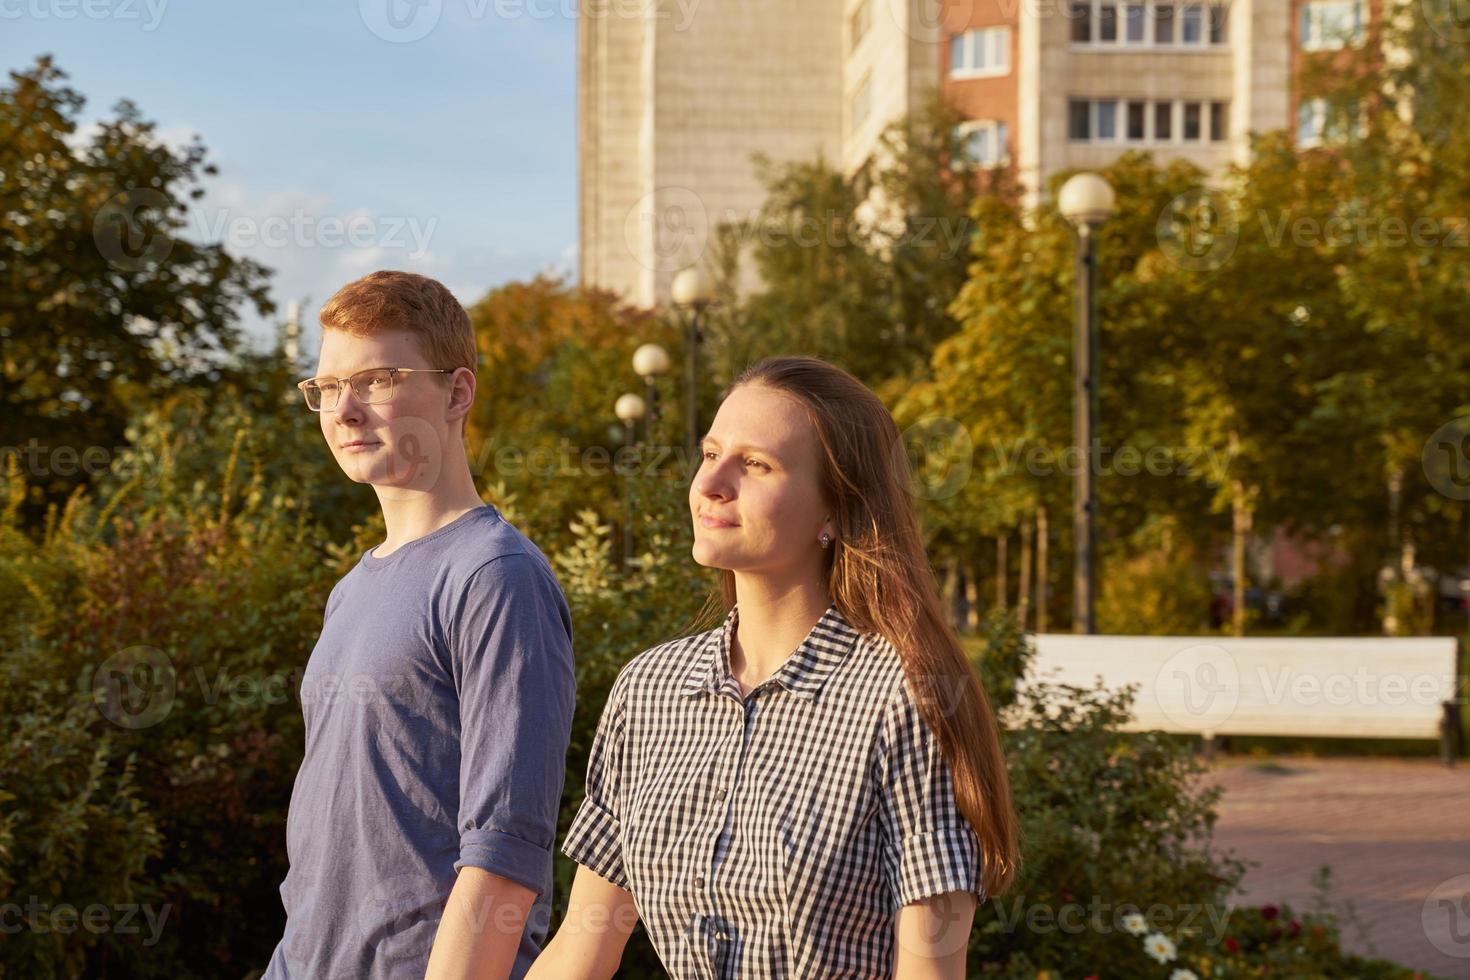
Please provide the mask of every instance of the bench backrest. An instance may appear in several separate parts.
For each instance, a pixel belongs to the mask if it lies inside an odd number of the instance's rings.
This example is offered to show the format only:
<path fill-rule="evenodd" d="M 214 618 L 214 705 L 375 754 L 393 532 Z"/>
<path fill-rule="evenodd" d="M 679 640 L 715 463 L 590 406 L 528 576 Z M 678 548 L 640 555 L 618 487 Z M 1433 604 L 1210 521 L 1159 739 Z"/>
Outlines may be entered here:
<path fill-rule="evenodd" d="M 1130 731 L 1157 730 L 1179 733 L 1298 736 L 1435 738 L 1443 712 L 1442 703 L 1456 695 L 1457 640 L 1452 637 L 1377 638 L 1181 637 L 1056 634 L 1033 634 L 1037 654 L 1021 687 L 1040 679 L 1093 688 L 1098 677 L 1110 690 L 1137 683 Z"/>

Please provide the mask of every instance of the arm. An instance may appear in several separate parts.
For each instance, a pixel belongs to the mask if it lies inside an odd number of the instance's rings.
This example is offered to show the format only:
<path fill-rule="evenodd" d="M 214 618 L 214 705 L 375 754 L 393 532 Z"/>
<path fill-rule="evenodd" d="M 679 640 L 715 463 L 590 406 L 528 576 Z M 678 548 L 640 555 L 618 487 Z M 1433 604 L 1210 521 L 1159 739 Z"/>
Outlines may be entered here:
<path fill-rule="evenodd" d="M 491 559 L 474 572 L 447 611 L 444 639 L 459 707 L 460 750 L 457 878 L 430 953 L 430 978 L 484 977 L 502 980 L 511 972 L 529 915 L 549 884 L 575 687 L 569 621 L 561 591 L 531 556 L 516 554 Z"/>
<path fill-rule="evenodd" d="M 966 973 L 966 952 L 976 906 L 975 895 L 967 892 L 949 892 L 901 907 L 897 919 L 897 958 L 895 980 L 964 980 Z"/>
<path fill-rule="evenodd" d="M 476 867 L 466 866 L 460 871 L 450 895 L 432 949 L 424 980 L 469 980 L 475 978 L 502 980 L 509 976 L 515 961 L 525 922 L 537 894 L 529 888 Z"/>
<path fill-rule="evenodd" d="M 573 884 L 566 916 L 553 939 L 533 964 L 525 980 L 611 980 L 616 974 L 626 944 L 638 920 L 638 914 L 631 894 L 584 866 L 579 866 Z"/>

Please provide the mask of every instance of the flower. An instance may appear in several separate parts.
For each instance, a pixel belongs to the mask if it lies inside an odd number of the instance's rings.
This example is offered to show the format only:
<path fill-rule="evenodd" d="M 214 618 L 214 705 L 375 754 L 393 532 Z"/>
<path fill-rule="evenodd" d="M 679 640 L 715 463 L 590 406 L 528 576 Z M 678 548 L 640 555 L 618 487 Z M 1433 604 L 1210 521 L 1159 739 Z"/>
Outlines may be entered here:
<path fill-rule="evenodd" d="M 1301 926 L 1299 922 L 1295 920 L 1288 921 L 1287 936 L 1294 939 L 1301 931 Z"/>
<path fill-rule="evenodd" d="M 1146 953 L 1160 963 L 1165 963 L 1174 958 L 1176 954 L 1176 948 L 1173 942 L 1161 933 L 1155 932 L 1145 937 L 1144 942 Z"/>
<path fill-rule="evenodd" d="M 1135 936 L 1142 935 L 1147 931 L 1147 926 L 1146 921 L 1140 913 L 1130 913 L 1125 915 L 1122 921 L 1123 927 L 1126 931 Z"/>
<path fill-rule="evenodd" d="M 1279 909 L 1274 905 L 1268 904 L 1261 907 L 1260 911 L 1263 919 L 1268 920 L 1273 920 L 1279 915 Z"/>
<path fill-rule="evenodd" d="M 1234 937 L 1230 936 L 1225 936 L 1224 945 L 1227 950 L 1232 953 L 1236 953 L 1240 951 L 1240 945 Z"/>
<path fill-rule="evenodd" d="M 1169 976 L 1169 980 L 1199 980 L 1198 976 L 1191 970 L 1181 968 L 1173 970 Z"/>

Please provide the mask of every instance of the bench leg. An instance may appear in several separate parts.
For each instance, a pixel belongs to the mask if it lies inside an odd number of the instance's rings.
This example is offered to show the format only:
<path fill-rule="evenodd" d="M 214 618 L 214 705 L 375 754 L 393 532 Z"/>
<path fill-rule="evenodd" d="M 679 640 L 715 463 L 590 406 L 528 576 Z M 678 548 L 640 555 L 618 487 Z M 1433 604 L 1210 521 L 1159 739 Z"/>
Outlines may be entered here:
<path fill-rule="evenodd" d="M 1217 740 L 1213 734 L 1209 733 L 1202 734 L 1202 748 L 1205 760 L 1214 763 L 1216 756 Z"/>
<path fill-rule="evenodd" d="M 1447 767 L 1454 767 L 1458 759 L 1463 753 L 1460 713 L 1460 698 L 1443 701 L 1443 713 L 1440 725 L 1441 758 Z"/>

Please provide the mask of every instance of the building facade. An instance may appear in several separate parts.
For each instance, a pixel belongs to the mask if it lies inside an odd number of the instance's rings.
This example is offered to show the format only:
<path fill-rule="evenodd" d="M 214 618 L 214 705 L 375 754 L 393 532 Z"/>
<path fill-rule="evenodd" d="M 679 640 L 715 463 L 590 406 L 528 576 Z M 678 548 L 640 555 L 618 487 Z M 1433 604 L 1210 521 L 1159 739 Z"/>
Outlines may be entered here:
<path fill-rule="evenodd" d="M 1033 201 L 1057 171 L 1101 168 L 1126 149 L 1148 150 L 1163 162 L 1182 157 L 1211 172 L 1248 157 L 1250 134 L 1286 128 L 1305 143 L 1332 138 L 1334 122 L 1322 100 L 1299 98 L 1294 80 L 1303 60 L 1364 43 L 1379 0 L 799 0 L 646 0 L 633 4 L 583 2 L 579 30 L 580 266 L 582 282 L 618 290 L 645 308 L 666 301 L 675 272 L 704 259 L 717 223 L 757 215 L 766 194 L 752 160 L 756 153 L 778 161 L 823 158 L 853 172 L 873 157 L 886 124 L 917 108 L 937 86 L 968 120 L 960 127 L 966 150 L 978 164 L 1013 166 Z"/>

